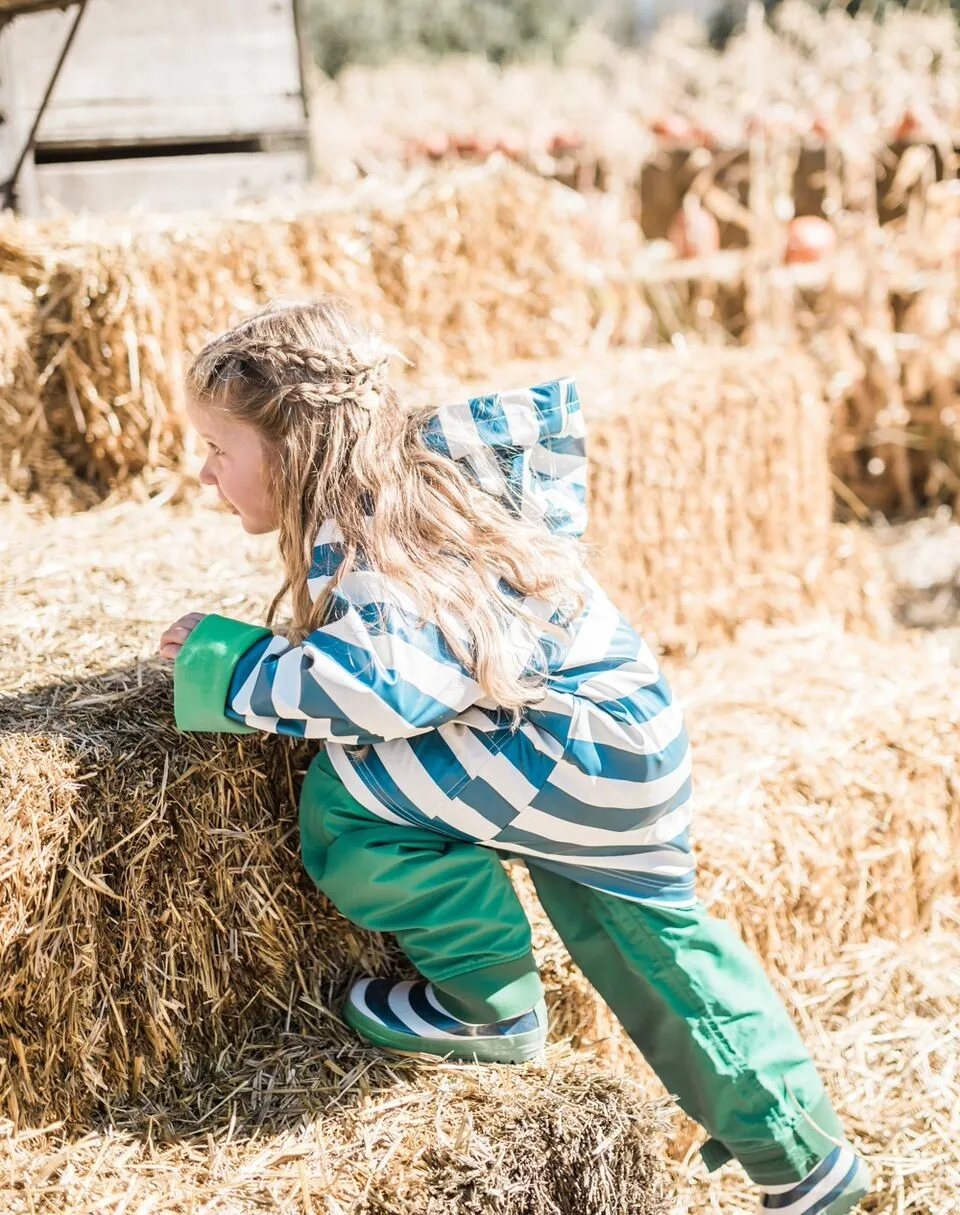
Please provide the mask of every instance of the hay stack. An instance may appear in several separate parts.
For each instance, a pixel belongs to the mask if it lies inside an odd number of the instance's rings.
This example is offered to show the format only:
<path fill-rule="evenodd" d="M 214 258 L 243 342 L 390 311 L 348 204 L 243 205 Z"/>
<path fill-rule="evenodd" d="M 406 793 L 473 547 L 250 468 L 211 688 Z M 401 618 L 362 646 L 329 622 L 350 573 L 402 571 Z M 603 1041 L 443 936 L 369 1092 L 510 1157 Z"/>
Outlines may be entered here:
<path fill-rule="evenodd" d="M 55 1127 L 16 1134 L 0 1119 L 0 1203 L 9 1214 L 93 1210 L 144 1215 L 159 1209 L 172 1215 L 248 1215 L 268 1209 L 287 1215 L 322 1212 L 331 1215 L 449 1215 L 601 1215 L 622 1210 L 641 1215 L 665 1215 L 671 1209 L 662 1163 L 664 1119 L 660 1105 L 644 1101 L 635 1084 L 598 1073 L 557 1053 L 550 1067 L 482 1068 L 379 1061 L 368 1052 L 320 1041 L 281 1031 L 268 1043 L 250 1044 L 238 1070 L 177 1102 L 167 1099 L 147 1110 L 114 1107 L 111 1127 L 72 1137 Z"/>
<path fill-rule="evenodd" d="M 64 508 L 74 494 L 84 500 L 83 488 L 75 484 L 70 468 L 52 448 L 48 424 L 41 405 L 38 372 L 32 347 L 36 329 L 36 307 L 32 291 L 17 278 L 0 273 L 0 499 L 41 497 L 47 506 L 55 511 Z"/>
<path fill-rule="evenodd" d="M 0 626 L 8 640 L 0 656 L 0 907 L 0 1109 L 26 1120 L 60 1114 L 76 1121 L 131 1090 L 156 1094 L 166 1083 L 196 1084 L 218 1055 L 258 1026 L 308 1018 L 315 1004 L 333 1007 L 357 969 L 368 966 L 403 974 L 404 961 L 383 940 L 348 927 L 314 890 L 296 855 L 295 791 L 307 754 L 279 740 L 190 738 L 176 734 L 170 719 L 169 675 L 140 665 L 166 624 L 190 608 L 227 610 L 242 618 L 261 619 L 278 577 L 269 548 L 238 533 L 234 519 L 222 513 L 129 506 L 50 521 L 18 520 L 18 530 L 0 527 Z M 557 1035 L 595 1039 L 595 1000 L 540 919 L 535 931 Z"/>
<path fill-rule="evenodd" d="M 351 1038 L 329 1024 L 351 980 L 361 971 L 409 976 L 414 973 L 392 942 L 347 924 L 313 887 L 297 856 L 295 796 L 307 753 L 280 740 L 181 737 L 172 726 L 168 675 L 132 668 L 97 681 L 29 691 L 0 700 L 0 840 L 0 1102 L 15 1126 L 61 1117 L 73 1128 L 130 1100 L 157 1103 L 165 1092 L 208 1091 L 225 1073 L 235 1086 L 251 1034 L 260 1044 L 287 1031 L 316 1038 L 315 1051 L 332 1054 Z M 546 974 L 549 1001 L 580 1001 L 577 1011 L 563 1010 L 558 1027 L 567 1033 L 592 1021 L 594 1000 L 582 983 L 571 994 L 558 990 L 565 972 L 552 968 Z"/>
<path fill-rule="evenodd" d="M 41 401 L 55 447 L 79 476 L 102 492 L 180 466 L 183 439 L 182 382 L 184 363 L 206 340 L 271 298 L 335 291 L 376 322 L 419 369 L 442 364 L 457 373 L 475 374 L 504 359 L 545 357 L 585 342 L 597 324 L 642 327 L 642 308 L 626 289 L 602 285 L 624 275 L 598 266 L 596 226 L 575 194 L 523 171 L 491 165 L 428 179 L 415 174 L 400 187 L 373 183 L 352 192 L 301 199 L 296 212 L 273 209 L 168 221 L 147 217 L 105 227 L 91 220 L 7 221 L 0 246 L 0 269 L 34 286 L 41 300 L 36 343 Z"/>
<path fill-rule="evenodd" d="M 596 546 L 595 573 L 622 609 L 663 645 L 681 649 L 709 637 L 730 636 L 744 620 L 795 620 L 819 613 L 838 614 L 869 628 L 884 628 L 883 579 L 867 548 L 832 530 L 830 472 L 827 455 L 828 416 L 815 370 L 805 358 L 773 348 L 626 353 L 586 365 L 577 373 L 590 436 L 590 541 Z"/>
<path fill-rule="evenodd" d="M 792 631 L 756 633 L 728 650 L 704 654 L 678 672 L 675 683 L 690 724 L 700 807 L 693 831 L 701 862 L 701 894 L 716 911 L 734 921 L 752 946 L 787 976 L 837 959 L 844 947 L 879 936 L 895 940 L 930 927 L 960 890 L 960 768 L 957 757 L 960 693 L 945 647 L 934 639 L 903 639 L 885 644 L 847 634 L 830 625 Z"/>

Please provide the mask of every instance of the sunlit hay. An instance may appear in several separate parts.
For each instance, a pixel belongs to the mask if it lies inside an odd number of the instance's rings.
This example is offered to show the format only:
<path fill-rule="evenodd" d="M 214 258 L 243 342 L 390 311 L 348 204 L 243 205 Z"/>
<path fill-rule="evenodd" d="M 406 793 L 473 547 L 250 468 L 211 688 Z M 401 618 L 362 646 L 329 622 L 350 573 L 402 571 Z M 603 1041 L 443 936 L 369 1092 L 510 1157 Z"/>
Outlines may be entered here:
<path fill-rule="evenodd" d="M 455 374 L 476 374 L 507 358 L 545 358 L 586 343 L 599 325 L 607 334 L 643 332 L 646 312 L 618 258 L 622 246 L 614 228 L 606 246 L 577 194 L 515 168 L 491 165 L 427 178 L 414 173 L 401 184 L 369 183 L 355 191 L 305 196 L 285 211 L 277 206 L 171 220 L 149 215 L 106 224 L 95 220 L 6 221 L 0 242 L 0 270 L 31 284 L 40 301 L 34 341 L 39 401 L 35 407 L 49 429 L 51 446 L 78 476 L 103 494 L 139 479 L 150 489 L 181 468 L 184 452 L 183 376 L 187 360 L 204 342 L 270 299 L 335 292 L 384 332 L 417 372 L 441 365 Z"/>

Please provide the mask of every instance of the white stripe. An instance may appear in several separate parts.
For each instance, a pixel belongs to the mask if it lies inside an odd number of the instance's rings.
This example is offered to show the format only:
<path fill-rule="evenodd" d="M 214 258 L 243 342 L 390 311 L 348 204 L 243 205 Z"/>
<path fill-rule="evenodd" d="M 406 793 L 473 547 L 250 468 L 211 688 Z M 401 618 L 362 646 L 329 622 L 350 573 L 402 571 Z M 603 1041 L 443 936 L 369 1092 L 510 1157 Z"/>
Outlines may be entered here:
<path fill-rule="evenodd" d="M 314 544 L 315 548 L 331 544 L 344 544 L 344 536 L 339 526 L 333 518 L 328 518 L 323 521 L 316 536 Z"/>
<path fill-rule="evenodd" d="M 579 698 L 596 702 L 628 698 L 644 688 L 654 685 L 659 678 L 659 671 L 641 660 L 635 660 L 610 670 L 599 671 L 582 680 L 577 686 L 576 693 Z"/>
<path fill-rule="evenodd" d="M 776 1209 L 776 1215 L 803 1215 L 814 1207 L 816 1203 L 837 1186 L 844 1178 L 850 1169 L 854 1159 L 853 1155 L 842 1152 L 834 1166 L 826 1176 L 814 1186 L 807 1194 L 803 1195 L 794 1203 Z"/>
<path fill-rule="evenodd" d="M 480 686 L 457 666 L 429 654 L 394 633 L 376 635 L 369 632 L 357 613 L 348 612 L 344 617 L 323 627 L 319 633 L 370 652 L 372 664 L 389 677 L 395 674 L 422 693 L 440 702 L 451 710 L 458 710 L 476 702 L 482 694 Z M 317 652 L 321 646 L 308 639 L 304 644 L 305 652 Z"/>
<path fill-rule="evenodd" d="M 343 578 L 337 588 L 338 592 L 353 605 L 361 605 L 371 603 L 385 603 L 398 607 L 407 612 L 419 615 L 422 610 L 409 590 L 380 572 L 372 570 L 354 570 Z"/>
<path fill-rule="evenodd" d="M 540 423 L 536 406 L 532 393 L 528 390 L 512 390 L 498 394 L 498 400 L 507 420 L 511 440 L 514 445 L 525 450 L 533 449 L 540 439 Z"/>
<path fill-rule="evenodd" d="M 691 821 L 690 803 L 686 803 L 662 816 L 653 823 L 633 830 L 618 832 L 605 830 L 563 820 L 528 806 L 519 812 L 510 825 L 512 830 L 522 831 L 552 842 L 573 844 L 586 849 L 593 847 L 621 847 L 627 851 L 631 848 L 668 843 L 683 831 Z M 622 868 L 621 857 L 602 857 L 604 864 L 617 868 Z"/>
<path fill-rule="evenodd" d="M 304 674 L 302 660 L 306 651 L 314 661 L 307 671 L 308 677 L 314 679 L 341 711 L 343 721 L 355 726 L 357 730 L 386 739 L 401 738 L 424 732 L 429 727 L 415 728 L 371 689 L 348 672 L 322 650 L 306 643 L 301 647 L 295 647 L 276 659 L 271 701 L 278 716 L 291 720 L 316 722 L 318 732 L 311 731 L 310 737 L 322 737 L 329 728 L 328 719 L 309 717 L 301 706 L 301 681 Z"/>
<path fill-rule="evenodd" d="M 666 801 L 678 792 L 691 773 L 691 751 L 688 745 L 683 757 L 677 765 L 663 776 L 643 782 L 594 776 L 585 773 L 570 761 L 559 763 L 548 780 L 551 785 L 588 806 L 627 810 L 646 809 Z"/>
<path fill-rule="evenodd" d="M 677 739 L 683 729 L 683 716 L 678 702 L 674 702 L 642 723 L 627 723 L 617 720 L 588 701 L 579 701 L 570 732 L 570 738 L 611 747 L 628 754 L 646 755 L 662 751 Z"/>
<path fill-rule="evenodd" d="M 573 484 L 586 485 L 585 457 L 583 455 L 557 452 L 542 446 L 536 446 L 530 454 L 530 468 L 541 477 L 547 476 L 554 481 L 561 481 L 564 485 Z"/>
<path fill-rule="evenodd" d="M 539 850 L 534 847 L 515 843 L 499 843 L 494 840 L 482 845 L 497 850 L 526 855 L 556 863 L 603 871 L 614 870 L 658 876 L 668 876 L 681 877 L 695 871 L 695 861 L 691 856 L 688 862 L 681 861 L 683 854 L 673 849 L 642 854 L 626 854 L 622 856 L 596 856 L 586 853 L 559 856 L 555 854 Z"/>
<path fill-rule="evenodd" d="M 466 730 L 453 735 L 444 730 L 442 736 L 467 772 L 473 777 L 479 776 L 486 782 L 512 807 L 526 806 L 539 790 L 502 752 L 492 756 L 489 750 Z M 485 838 L 499 831 L 499 827 L 495 826 L 485 834 Z"/>
<path fill-rule="evenodd" d="M 331 742 L 326 745 L 326 752 L 335 771 L 349 793 L 368 810 L 382 819 L 396 824 L 409 825 L 405 819 L 391 810 L 376 797 L 359 775 L 346 753 L 343 746 Z"/>
<path fill-rule="evenodd" d="M 426 999 L 434 1009 L 443 1015 L 466 1025 L 476 1025 L 481 1023 L 466 1022 L 453 1014 L 443 1007 L 435 993 L 433 983 L 427 982 L 424 988 L 424 994 Z"/>
<path fill-rule="evenodd" d="M 398 1018 L 416 1034 L 422 1037 L 452 1040 L 460 1040 L 458 1035 L 436 1027 L 421 1018 L 413 1009 L 409 1000 L 409 993 L 415 982 L 419 982 L 423 980 L 407 980 L 393 985 L 388 994 L 388 1005 Z"/>
<path fill-rule="evenodd" d="M 349 990 L 348 997 L 351 1003 L 371 1019 L 382 1025 L 381 1019 L 375 1015 L 366 1002 L 366 992 L 373 981 L 373 977 L 365 977 L 355 982 Z"/>
<path fill-rule="evenodd" d="M 560 677 L 565 669 L 581 666 L 593 661 L 601 660 L 608 651 L 619 624 L 620 618 L 618 611 L 607 597 L 601 594 L 593 598 L 559 670 L 555 673 Z"/>
<path fill-rule="evenodd" d="M 469 805 L 446 795 L 407 743 L 398 741 L 387 746 L 377 746 L 377 753 L 397 787 L 423 814 L 443 824 L 451 826 L 480 842 L 489 839 L 500 831 L 500 827 Z"/>

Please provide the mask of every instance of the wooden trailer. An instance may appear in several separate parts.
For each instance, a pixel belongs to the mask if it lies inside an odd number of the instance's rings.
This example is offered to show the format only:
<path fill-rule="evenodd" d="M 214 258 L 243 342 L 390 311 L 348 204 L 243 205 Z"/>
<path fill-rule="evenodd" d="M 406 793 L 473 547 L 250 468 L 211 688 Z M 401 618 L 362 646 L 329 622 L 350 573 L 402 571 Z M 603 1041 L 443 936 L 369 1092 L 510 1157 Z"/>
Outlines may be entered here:
<path fill-rule="evenodd" d="M 194 209 L 276 193 L 306 181 L 310 172 L 304 50 L 295 0 L 0 0 L 0 178 L 5 202 L 30 215 L 58 210 L 107 212 L 139 207 L 152 210 Z"/>

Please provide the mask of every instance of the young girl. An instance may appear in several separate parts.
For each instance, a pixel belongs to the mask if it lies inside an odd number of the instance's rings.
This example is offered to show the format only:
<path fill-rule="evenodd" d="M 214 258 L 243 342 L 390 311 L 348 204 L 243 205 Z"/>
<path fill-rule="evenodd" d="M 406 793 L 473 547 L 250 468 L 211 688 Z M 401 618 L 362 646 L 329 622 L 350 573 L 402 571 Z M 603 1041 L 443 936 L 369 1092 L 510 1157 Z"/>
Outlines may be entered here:
<path fill-rule="evenodd" d="M 479 1061 L 516 1062 L 541 1054 L 548 1021 L 526 919 L 500 857 L 523 858 L 545 911 L 575 960 L 679 1102 L 712 1136 L 701 1151 L 710 1170 L 735 1157 L 764 1192 L 760 1208 L 792 1215 L 850 1212 L 869 1188 L 868 1172 L 849 1145 L 802 1042 L 758 964 L 731 929 L 707 916 L 696 898 L 690 844 L 690 752 L 681 714 L 653 654 L 584 569 L 577 539 L 585 529 L 585 430 L 574 383 L 562 380 L 431 409 L 406 407 L 386 381 L 388 353 L 334 300 L 275 307 L 237 326 L 202 350 L 188 376 L 189 416 L 210 449 L 202 474 L 251 533 L 277 532 L 286 577 L 267 620 L 289 592 L 293 623 L 285 635 L 216 615 L 187 614 L 163 635 L 160 653 L 174 659 L 176 717 L 185 731 L 281 732 L 324 742 L 305 779 L 300 806 L 301 852 L 309 875 L 345 916 L 370 930 L 393 933 L 423 978 L 410 983 L 363 977 L 348 992 L 343 1019 L 378 1047 Z"/>

